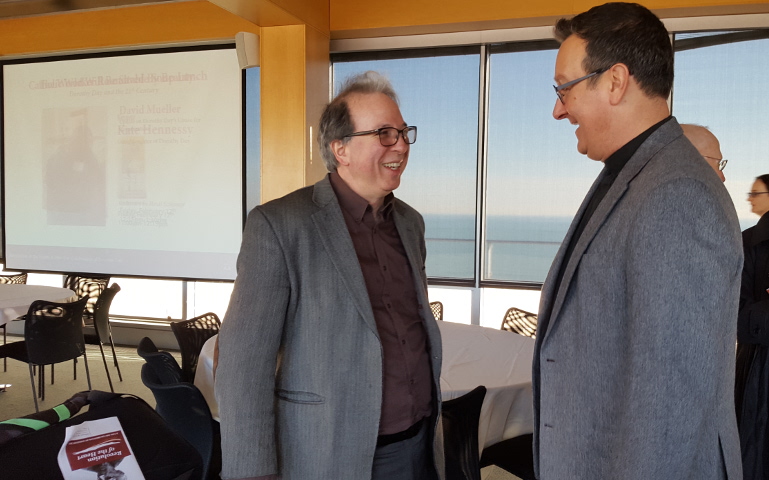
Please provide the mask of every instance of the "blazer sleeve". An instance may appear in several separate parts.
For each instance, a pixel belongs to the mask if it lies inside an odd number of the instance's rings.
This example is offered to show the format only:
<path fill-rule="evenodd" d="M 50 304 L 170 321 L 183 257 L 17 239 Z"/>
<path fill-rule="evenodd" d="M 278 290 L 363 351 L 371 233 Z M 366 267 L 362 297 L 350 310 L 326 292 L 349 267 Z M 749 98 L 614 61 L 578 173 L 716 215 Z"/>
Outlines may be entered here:
<path fill-rule="evenodd" d="M 261 476 L 279 473 L 276 449 L 276 428 L 274 398 L 276 365 L 290 293 L 289 273 L 279 238 L 265 214 L 257 207 L 249 214 L 237 263 L 238 272 L 228 309 L 222 324 L 219 341 L 220 354 L 215 387 L 220 416 L 222 447 L 222 479 L 232 479 Z"/>
<path fill-rule="evenodd" d="M 630 232 L 626 274 L 626 296 L 628 318 L 607 321 L 627 321 L 631 336 L 627 353 L 632 360 L 626 381 L 630 395 L 626 414 L 619 421 L 625 423 L 621 429 L 631 433 L 637 444 L 625 446 L 629 471 L 638 472 L 637 478 L 692 478 L 699 466 L 694 464 L 702 445 L 699 440 L 710 438 L 709 431 L 715 418 L 722 414 L 723 395 L 731 396 L 724 379 L 734 375 L 734 344 L 742 252 L 736 219 L 705 184 L 692 178 L 678 178 L 664 183 L 652 190 L 639 209 Z"/>

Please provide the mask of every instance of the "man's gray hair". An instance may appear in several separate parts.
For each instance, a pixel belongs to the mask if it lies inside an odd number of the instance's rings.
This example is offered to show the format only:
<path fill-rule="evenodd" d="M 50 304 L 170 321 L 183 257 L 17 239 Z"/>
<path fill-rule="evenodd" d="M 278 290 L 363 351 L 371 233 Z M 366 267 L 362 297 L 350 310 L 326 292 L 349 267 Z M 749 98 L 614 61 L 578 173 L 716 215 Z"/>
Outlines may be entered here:
<path fill-rule="evenodd" d="M 340 91 L 324 110 L 321 116 L 317 139 L 320 149 L 321 156 L 329 172 L 333 172 L 337 170 L 338 163 L 330 145 L 334 140 L 341 140 L 346 144 L 350 139 L 349 134 L 354 133 L 354 127 L 347 103 L 347 98 L 352 95 L 359 94 L 372 94 L 381 93 L 386 95 L 398 105 L 398 98 L 389 80 L 380 73 L 373 71 L 367 71 L 347 78 L 343 84 Z"/>

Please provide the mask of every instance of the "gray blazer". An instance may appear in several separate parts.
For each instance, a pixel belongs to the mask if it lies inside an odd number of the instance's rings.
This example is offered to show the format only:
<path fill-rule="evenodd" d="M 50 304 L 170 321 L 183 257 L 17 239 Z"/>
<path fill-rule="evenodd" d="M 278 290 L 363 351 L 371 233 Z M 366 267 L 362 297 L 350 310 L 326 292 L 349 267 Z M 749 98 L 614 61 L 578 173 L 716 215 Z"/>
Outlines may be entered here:
<path fill-rule="evenodd" d="M 652 134 L 629 160 L 587 224 L 565 268 L 560 289 L 554 292 L 554 281 L 564 257 L 565 248 L 586 205 L 582 205 L 554 261 L 542 291 L 540 314 L 550 313 L 547 332 L 536 339 L 533 367 L 535 429 L 535 465 L 540 480 L 587 479 L 647 480 L 652 479 L 742 479 L 739 442 L 734 409 L 734 366 L 737 310 L 742 262 L 739 226 L 734 206 L 722 183 L 685 137 L 677 121 L 673 118 Z M 588 195 L 588 200 L 605 172 L 602 172 Z"/>
<path fill-rule="evenodd" d="M 249 213 L 238 261 L 238 275 L 220 335 L 220 353 L 215 390 L 221 418 L 223 465 L 222 478 L 229 479 L 280 473 L 283 480 L 370 479 L 377 437 L 382 399 L 382 349 L 362 272 L 338 202 L 327 177 L 313 186 L 303 188 L 275 201 L 257 207 Z M 440 425 L 440 369 L 442 360 L 440 334 L 428 304 L 425 264 L 424 221 L 414 209 L 396 199 L 394 219 L 413 271 L 420 308 L 428 338 L 434 383 L 434 454 L 439 471 L 443 471 L 442 432 Z"/>

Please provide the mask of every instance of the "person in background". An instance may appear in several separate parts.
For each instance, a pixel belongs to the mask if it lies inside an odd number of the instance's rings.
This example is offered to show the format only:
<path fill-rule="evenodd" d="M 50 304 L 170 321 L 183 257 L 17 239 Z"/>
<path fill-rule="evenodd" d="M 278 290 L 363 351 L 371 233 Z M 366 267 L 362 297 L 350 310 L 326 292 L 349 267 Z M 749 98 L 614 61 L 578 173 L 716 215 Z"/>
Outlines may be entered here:
<path fill-rule="evenodd" d="M 578 152 L 605 164 L 573 221 L 543 285 L 533 363 L 534 429 L 534 464 L 539 480 L 590 479 L 648 480 L 657 479 L 741 480 L 739 441 L 734 408 L 734 347 L 742 256 L 738 218 L 729 194 L 671 116 L 667 101 L 673 84 L 673 50 L 664 24 L 644 6 L 627 3 L 607 3 L 555 24 L 555 37 L 561 42 L 555 64 L 554 118 L 575 124 Z"/>
<path fill-rule="evenodd" d="M 723 172 L 728 160 L 724 159 L 720 149 L 720 144 L 717 138 L 710 130 L 703 126 L 691 124 L 681 124 L 684 134 L 713 169 L 722 181 L 725 182 L 725 176 Z"/>
<path fill-rule="evenodd" d="M 756 178 L 748 195 L 752 211 L 760 217 L 758 224 L 743 231 L 744 265 L 742 276 L 738 323 L 738 336 L 735 399 L 741 443 L 744 474 L 746 480 L 761 480 L 769 478 L 769 419 L 767 410 L 769 406 L 769 213 L 769 173 Z"/>
<path fill-rule="evenodd" d="M 416 141 L 417 129 L 403 120 L 392 85 L 377 72 L 367 72 L 350 78 L 321 115 L 318 140 L 323 160 L 330 173 L 318 183 L 252 209 L 249 215 L 238 260 L 238 274 L 219 338 L 219 354 L 215 390 L 220 412 L 224 479 L 249 478 L 295 480 L 431 480 L 445 477 L 440 416 L 440 370 L 442 361 L 440 331 L 429 307 L 425 266 L 425 226 L 421 215 L 393 195 L 409 160 L 410 145 Z"/>

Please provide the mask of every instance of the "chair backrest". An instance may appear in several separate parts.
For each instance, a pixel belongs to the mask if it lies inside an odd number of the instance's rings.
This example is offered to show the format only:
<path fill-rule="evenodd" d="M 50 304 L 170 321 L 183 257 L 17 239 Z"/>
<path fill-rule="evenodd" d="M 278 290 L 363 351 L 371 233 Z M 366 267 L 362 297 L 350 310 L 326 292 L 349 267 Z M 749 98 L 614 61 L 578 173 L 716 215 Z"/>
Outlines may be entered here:
<path fill-rule="evenodd" d="M 446 480 L 481 480 L 479 457 L 479 419 L 481 409 L 486 392 L 486 386 L 479 386 L 470 392 L 460 397 L 442 402 L 442 414 L 446 476 Z"/>
<path fill-rule="evenodd" d="M 110 276 L 103 276 L 93 275 L 85 277 L 79 274 L 68 274 L 64 280 L 63 287 L 74 291 L 78 298 L 86 296 L 89 298 L 84 314 L 88 318 L 92 318 L 94 311 L 96 302 L 101 293 L 105 290 L 110 280 Z"/>
<path fill-rule="evenodd" d="M 503 319 L 501 329 L 519 334 L 525 336 L 535 338 L 537 328 L 538 318 L 536 314 L 513 307 L 507 310 Z"/>
<path fill-rule="evenodd" d="M 214 335 L 218 334 L 221 326 L 221 322 L 215 313 L 210 312 L 205 314 L 185 321 L 173 322 L 171 324 L 172 330 L 179 344 L 182 360 L 182 377 L 184 381 L 193 382 L 200 352 L 205 342 Z"/>
<path fill-rule="evenodd" d="M 144 337 L 140 342 L 137 348 L 137 353 L 142 357 L 152 370 L 155 376 L 161 384 L 173 384 L 181 382 L 182 378 L 182 370 L 175 358 L 169 352 L 159 351 L 152 340 L 148 337 Z"/>
<path fill-rule="evenodd" d="M 156 400 L 156 411 L 174 431 L 183 437 L 198 450 L 203 460 L 204 468 L 204 478 L 206 478 L 210 467 L 216 439 L 215 428 L 210 410 L 200 390 L 192 384 L 179 382 L 171 384 L 164 384 L 149 363 L 142 365 L 141 376 L 143 384 L 151 390 Z"/>
<path fill-rule="evenodd" d="M 433 315 L 436 320 L 443 320 L 443 306 L 441 302 L 440 301 L 436 301 L 434 302 L 430 302 L 429 305 Z"/>
<path fill-rule="evenodd" d="M 69 303 L 60 303 L 41 300 L 34 301 L 29 307 L 24 329 L 25 341 L 29 362 L 38 365 L 45 365 L 57 363 L 76 358 L 84 354 L 85 350 L 82 316 L 88 298 L 84 297 L 79 300 Z"/>
<path fill-rule="evenodd" d="M 108 343 L 110 339 L 111 327 L 109 321 L 109 311 L 112 301 L 117 293 L 120 291 L 120 286 L 114 282 L 111 286 L 103 290 L 96 301 L 93 314 L 94 322 L 94 328 L 102 343 Z"/>
<path fill-rule="evenodd" d="M 27 273 L 19 273 L 21 274 L 4 275 L 0 275 L 0 284 L 27 284 Z"/>

